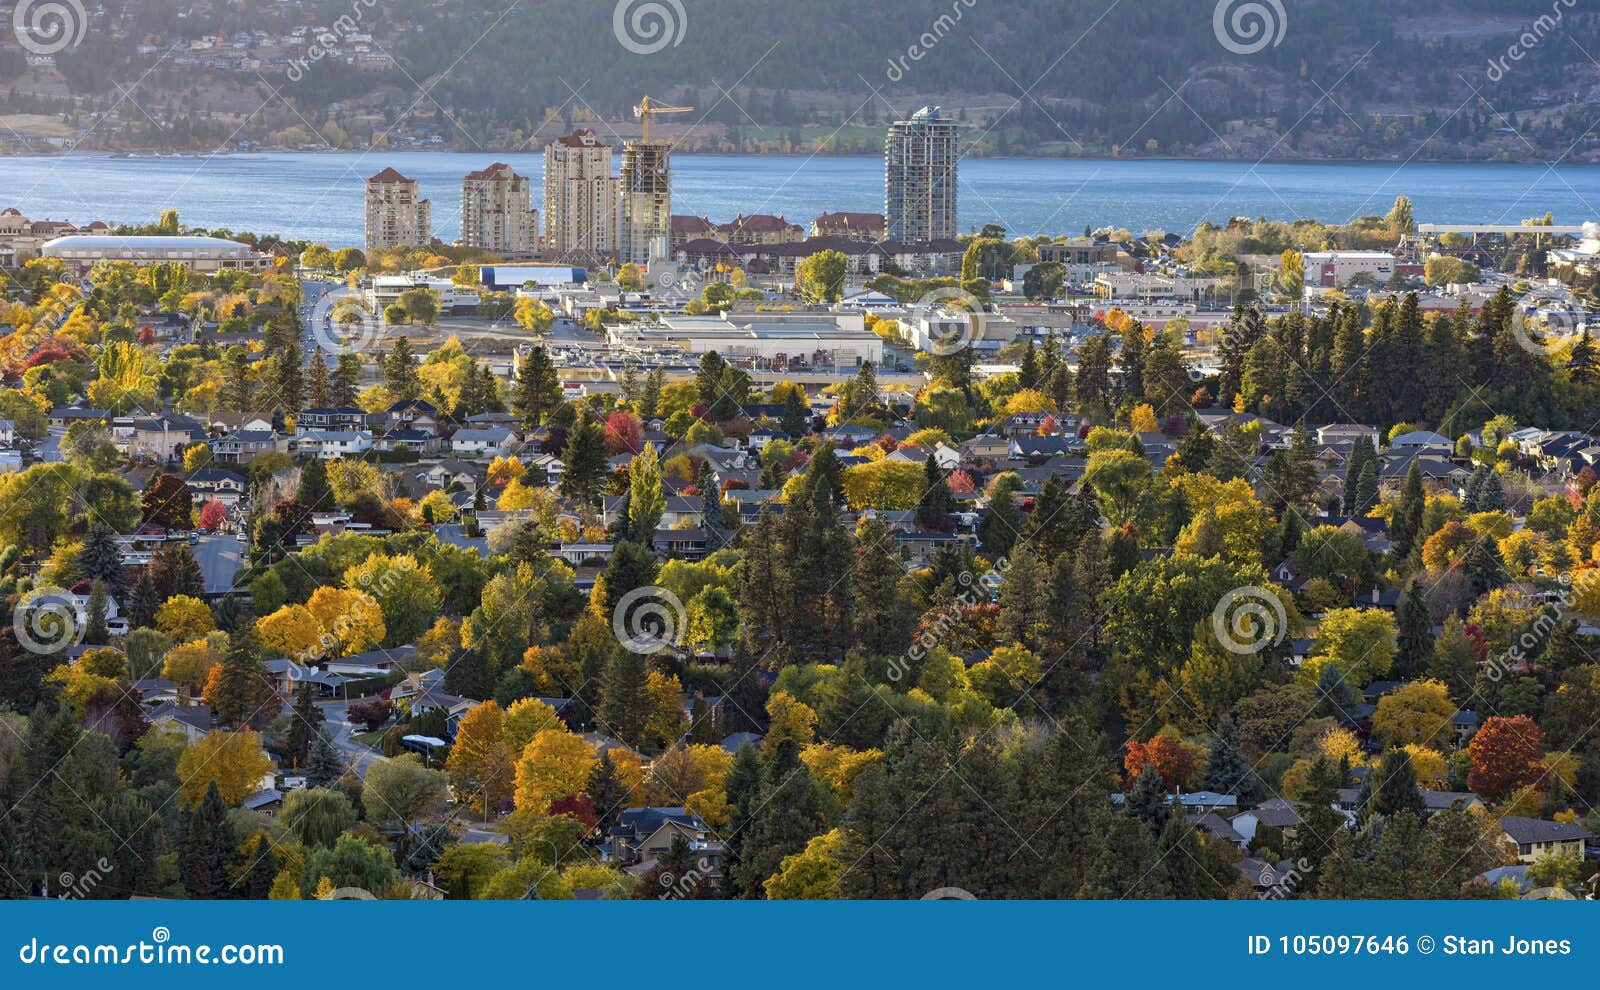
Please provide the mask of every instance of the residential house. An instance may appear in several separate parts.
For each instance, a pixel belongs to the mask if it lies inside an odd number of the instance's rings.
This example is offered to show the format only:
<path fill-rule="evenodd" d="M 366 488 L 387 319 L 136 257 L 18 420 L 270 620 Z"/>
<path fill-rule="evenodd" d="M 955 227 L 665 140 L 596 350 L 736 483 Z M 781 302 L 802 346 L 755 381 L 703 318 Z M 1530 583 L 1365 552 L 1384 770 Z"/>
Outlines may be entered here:
<path fill-rule="evenodd" d="M 409 399 L 399 401 L 389 406 L 384 412 L 390 431 L 399 428 L 409 428 L 431 433 L 436 432 L 439 425 L 439 415 L 437 409 L 428 401 L 420 399 Z"/>
<path fill-rule="evenodd" d="M 335 407 L 333 408 L 314 408 L 301 411 L 296 418 L 296 429 L 302 432 L 312 430 L 354 431 L 365 430 L 368 426 L 368 415 L 364 410 L 352 407 Z"/>
<path fill-rule="evenodd" d="M 518 442 L 517 434 L 502 425 L 482 428 L 467 428 L 458 430 L 450 437 L 450 448 L 453 453 L 461 457 L 490 457 L 507 455 L 516 449 Z"/>
<path fill-rule="evenodd" d="M 1498 822 L 1507 838 L 1516 845 L 1518 862 L 1532 863 L 1545 856 L 1560 853 L 1574 855 L 1581 860 L 1585 855 L 1591 834 L 1583 825 L 1516 816 L 1504 816 Z"/>
<path fill-rule="evenodd" d="M 200 423 L 184 415 L 168 413 L 157 416 L 138 418 L 120 418 L 113 423 L 113 441 L 123 453 L 131 458 L 149 458 L 162 461 L 175 461 L 181 458 L 184 450 L 193 444 L 206 439 L 206 430 Z"/>
<path fill-rule="evenodd" d="M 106 409 L 92 408 L 74 407 L 57 407 L 49 412 L 49 425 L 56 429 L 63 429 L 75 422 L 90 422 L 109 423 L 111 416 L 110 411 Z"/>
<path fill-rule="evenodd" d="M 204 468 L 191 473 L 187 476 L 187 484 L 198 502 L 214 498 L 225 506 L 231 508 L 244 499 L 248 490 L 248 478 L 227 469 Z"/>
<path fill-rule="evenodd" d="M 1230 821 L 1232 828 L 1249 843 L 1254 840 L 1260 827 L 1265 826 L 1280 830 L 1286 836 L 1292 836 L 1302 819 L 1298 809 L 1290 802 L 1282 798 L 1272 798 L 1251 809 L 1235 815 Z"/>
<path fill-rule="evenodd" d="M 623 809 L 610 833 L 610 860 L 626 864 L 636 864 L 659 859 L 671 849 L 675 840 L 681 838 L 687 843 L 717 847 L 714 853 L 707 847 L 707 877 L 714 878 L 721 875 L 721 849 L 704 820 L 680 807 L 643 807 Z"/>
<path fill-rule="evenodd" d="M 438 435 L 429 430 L 406 427 L 389 431 L 376 437 L 374 441 L 375 449 L 386 452 L 397 452 L 404 451 L 413 453 L 420 457 L 436 454 L 441 449 L 442 441 Z"/>
<path fill-rule="evenodd" d="M 244 465 L 256 457 L 266 453 L 287 451 L 289 442 L 287 438 L 269 430 L 241 430 L 209 440 L 214 458 L 219 463 Z"/>
<path fill-rule="evenodd" d="M 153 729 L 172 729 L 182 732 L 190 743 L 196 742 L 210 732 L 214 722 L 214 716 L 211 708 L 203 703 L 185 706 L 172 702 L 163 702 L 148 713 L 148 719 Z"/>
<path fill-rule="evenodd" d="M 325 460 L 332 460 L 344 457 L 357 457 L 373 449 L 374 445 L 372 434 L 367 431 L 304 430 L 295 436 L 296 449 L 300 455 Z"/>

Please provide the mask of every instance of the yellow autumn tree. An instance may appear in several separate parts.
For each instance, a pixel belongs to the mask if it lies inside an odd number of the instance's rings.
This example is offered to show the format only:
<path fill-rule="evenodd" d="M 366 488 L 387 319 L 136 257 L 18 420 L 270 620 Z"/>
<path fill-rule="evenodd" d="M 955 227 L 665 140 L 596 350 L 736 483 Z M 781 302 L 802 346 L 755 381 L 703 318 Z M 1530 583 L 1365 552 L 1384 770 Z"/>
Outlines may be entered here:
<path fill-rule="evenodd" d="M 222 653 L 214 648 L 204 638 L 173 647 L 168 653 L 163 664 L 163 676 L 179 684 L 202 684 L 213 667 L 222 661 Z"/>
<path fill-rule="evenodd" d="M 768 699 L 769 729 L 763 740 L 764 751 L 771 752 L 780 741 L 791 740 L 803 748 L 812 742 L 818 719 L 817 712 L 787 691 L 774 691 Z"/>
<path fill-rule="evenodd" d="M 1152 406 L 1146 403 L 1135 406 L 1130 413 L 1130 426 L 1133 433 L 1150 433 L 1159 431 L 1159 425 Z"/>
<path fill-rule="evenodd" d="M 556 801 L 566 796 L 582 793 L 596 758 L 596 750 L 580 736 L 564 730 L 547 729 L 538 733 L 526 746 L 516 764 L 515 777 L 515 804 L 518 809 L 543 813 Z"/>
<path fill-rule="evenodd" d="M 305 606 L 316 618 L 323 634 L 337 644 L 331 655 L 346 656 L 370 649 L 382 642 L 386 631 L 380 607 L 372 596 L 360 591 L 323 586 L 316 589 Z"/>
<path fill-rule="evenodd" d="M 212 616 L 209 607 L 200 599 L 185 595 L 175 595 L 162 604 L 156 612 L 156 627 L 176 641 L 185 642 L 201 638 L 213 628 Z"/>
<path fill-rule="evenodd" d="M 224 802 L 234 806 L 261 787 L 265 778 L 272 770 L 272 762 L 265 752 L 256 733 L 246 729 L 238 731 L 213 731 L 185 748 L 178 762 L 177 771 L 180 805 L 186 809 L 194 809 L 204 797 L 209 784 L 215 783 Z"/>
<path fill-rule="evenodd" d="M 274 612 L 255 621 L 257 635 L 265 650 L 304 663 L 321 657 L 324 651 L 321 642 L 322 631 L 319 621 L 304 605 L 284 605 Z"/>
<path fill-rule="evenodd" d="M 524 698 L 513 703 L 506 711 L 501 726 L 501 738 L 513 755 L 520 754 L 539 733 L 545 731 L 569 731 L 552 707 L 537 698 Z"/>
<path fill-rule="evenodd" d="M 495 701 L 487 701 L 468 710 L 461 718 L 446 766 L 451 786 L 457 800 L 486 815 L 512 796 L 515 771 L 513 752 L 503 739 L 504 714 Z"/>

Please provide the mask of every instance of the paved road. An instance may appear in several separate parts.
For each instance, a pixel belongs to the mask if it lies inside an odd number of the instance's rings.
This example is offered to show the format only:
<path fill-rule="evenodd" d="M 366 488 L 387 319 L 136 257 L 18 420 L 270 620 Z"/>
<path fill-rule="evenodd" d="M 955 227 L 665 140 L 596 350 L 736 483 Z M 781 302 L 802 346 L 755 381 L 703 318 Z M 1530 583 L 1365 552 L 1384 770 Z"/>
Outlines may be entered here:
<path fill-rule="evenodd" d="M 465 534 L 465 527 L 459 524 L 441 524 L 434 527 L 432 531 L 435 536 L 440 542 L 466 549 L 474 550 L 484 557 L 489 555 L 487 537 L 468 538 Z"/>
<path fill-rule="evenodd" d="M 382 754 L 354 739 L 353 734 L 358 728 L 347 719 L 347 704 L 343 701 L 318 702 L 318 706 L 323 712 L 332 743 L 344 758 L 348 766 L 353 767 L 359 777 L 364 778 L 368 769 L 372 764 L 386 759 Z"/>
<path fill-rule="evenodd" d="M 233 534 L 220 535 L 202 535 L 190 549 L 201 567 L 206 593 L 218 594 L 232 589 L 235 576 L 244 566 L 244 556 L 249 544 L 238 540 Z"/>

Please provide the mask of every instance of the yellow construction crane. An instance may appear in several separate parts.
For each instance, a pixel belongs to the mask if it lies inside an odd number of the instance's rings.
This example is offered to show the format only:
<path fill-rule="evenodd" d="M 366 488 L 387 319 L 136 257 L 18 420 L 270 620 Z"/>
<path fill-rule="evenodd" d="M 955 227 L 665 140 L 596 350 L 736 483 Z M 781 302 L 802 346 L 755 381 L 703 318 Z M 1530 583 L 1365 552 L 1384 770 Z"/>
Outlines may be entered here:
<path fill-rule="evenodd" d="M 643 142 L 649 143 L 650 139 L 650 117 L 655 114 L 672 114 L 692 112 L 694 108 L 690 107 L 667 106 L 654 103 L 649 95 L 643 97 L 642 102 L 634 107 L 633 112 L 635 117 L 643 122 Z"/>

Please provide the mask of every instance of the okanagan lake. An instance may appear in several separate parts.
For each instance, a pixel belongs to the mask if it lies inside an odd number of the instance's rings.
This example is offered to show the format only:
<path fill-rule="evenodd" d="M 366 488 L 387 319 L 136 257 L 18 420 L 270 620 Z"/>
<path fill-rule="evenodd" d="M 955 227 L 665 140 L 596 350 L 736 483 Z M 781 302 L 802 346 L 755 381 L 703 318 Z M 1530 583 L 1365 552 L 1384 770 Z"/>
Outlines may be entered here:
<path fill-rule="evenodd" d="M 1204 219 L 1220 224 L 1232 216 L 1342 223 L 1361 215 L 1386 213 L 1397 194 L 1410 196 L 1418 222 L 1512 224 L 1550 211 L 1562 225 L 1600 219 L 1600 166 L 1579 165 L 1394 163 L 1261 163 L 1185 160 L 981 159 L 962 160 L 959 175 L 960 222 L 964 232 L 994 221 L 1014 235 L 1079 234 L 1086 225 L 1189 233 Z M 163 209 L 176 208 L 185 224 L 281 235 L 344 246 L 363 242 L 363 180 L 388 165 L 419 181 L 423 195 L 432 199 L 434 235 L 448 243 L 459 235 L 459 188 L 464 174 L 502 160 L 533 180 L 534 207 L 543 199 L 541 154 L 373 152 L 367 153 L 273 153 L 159 157 L 66 156 L 0 158 L 0 209 L 13 206 L 30 218 L 133 223 L 153 221 Z M 673 211 L 723 222 L 740 213 L 774 213 L 806 226 L 821 211 L 883 211 L 883 164 L 877 157 L 696 155 L 673 157 Z"/>

